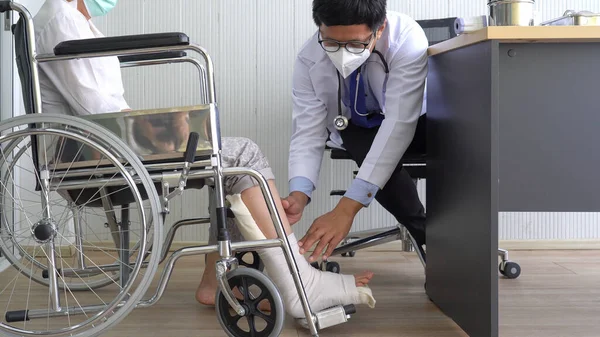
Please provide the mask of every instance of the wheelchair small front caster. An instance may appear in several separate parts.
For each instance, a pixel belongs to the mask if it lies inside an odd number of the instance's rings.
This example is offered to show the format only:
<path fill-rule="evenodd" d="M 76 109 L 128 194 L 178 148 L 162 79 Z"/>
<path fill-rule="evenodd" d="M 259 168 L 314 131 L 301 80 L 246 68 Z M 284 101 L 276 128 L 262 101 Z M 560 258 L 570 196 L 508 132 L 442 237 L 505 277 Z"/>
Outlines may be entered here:
<path fill-rule="evenodd" d="M 342 256 L 345 257 L 353 257 L 357 254 L 356 253 L 355 251 L 351 251 L 347 253 L 343 253 Z"/>
<path fill-rule="evenodd" d="M 517 263 L 509 261 L 505 261 L 500 263 L 499 268 L 500 273 L 509 279 L 514 279 L 518 278 L 521 272 L 521 268 L 520 267 Z"/>
<path fill-rule="evenodd" d="M 237 287 L 244 299 L 238 299 L 240 304 L 244 309 L 244 314 L 240 315 L 233 310 L 219 287 L 216 296 L 216 307 L 217 317 L 226 334 L 230 337 L 238 337 L 257 336 L 274 337 L 279 336 L 283 328 L 285 314 L 282 299 L 276 287 L 270 279 L 259 271 L 255 269 L 247 268 L 238 268 L 227 274 L 229 285 L 232 289 Z M 263 311 L 258 307 L 263 303 L 268 303 L 270 306 L 270 312 Z"/>
<path fill-rule="evenodd" d="M 254 251 L 247 251 L 243 252 L 239 252 L 235 254 L 235 258 L 238 260 L 238 264 L 245 267 L 255 269 L 260 271 L 264 271 L 264 265 L 262 262 L 258 253 Z M 250 261 L 248 261 L 248 256 L 252 257 Z"/>

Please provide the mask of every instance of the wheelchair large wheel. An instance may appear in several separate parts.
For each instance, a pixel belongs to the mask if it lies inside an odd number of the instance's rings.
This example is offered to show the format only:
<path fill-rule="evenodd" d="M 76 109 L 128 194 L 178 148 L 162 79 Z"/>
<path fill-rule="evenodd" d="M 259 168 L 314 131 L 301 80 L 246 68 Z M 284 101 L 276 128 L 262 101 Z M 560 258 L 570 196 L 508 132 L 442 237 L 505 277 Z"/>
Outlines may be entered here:
<path fill-rule="evenodd" d="M 158 266 L 160 254 L 153 254 L 144 262 L 149 245 L 159 247 L 162 243 L 162 218 L 159 213 L 160 203 L 154 184 L 143 165 L 127 145 L 111 132 L 96 124 L 76 117 L 46 114 L 17 117 L 0 123 L 0 201 L 0 247 L 2 254 L 16 268 L 0 271 L 0 307 L 5 310 L 0 320 L 0 336 L 96 336 L 121 320 L 132 310 L 148 289 Z M 116 214 L 121 209 L 123 218 L 119 218 Z M 76 214 L 78 221 L 69 221 Z M 93 290 L 104 285 L 100 292 Z"/>

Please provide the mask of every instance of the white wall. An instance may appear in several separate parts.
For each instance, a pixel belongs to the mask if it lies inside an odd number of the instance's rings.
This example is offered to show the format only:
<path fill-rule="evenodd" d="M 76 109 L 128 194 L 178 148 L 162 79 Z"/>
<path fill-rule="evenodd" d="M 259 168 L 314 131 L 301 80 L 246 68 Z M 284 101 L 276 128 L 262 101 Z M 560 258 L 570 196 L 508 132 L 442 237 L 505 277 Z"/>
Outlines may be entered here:
<path fill-rule="evenodd" d="M 221 113 L 223 134 L 227 136 L 244 136 L 255 140 L 267 155 L 274 169 L 280 193 L 287 194 L 287 160 L 290 131 L 291 101 L 290 97 L 292 68 L 296 51 L 316 29 L 311 18 L 311 0 L 168 0 L 123 0 L 107 17 L 94 20 L 106 36 L 174 31 L 186 32 L 193 41 L 205 47 L 213 58 L 216 68 L 217 92 Z M 198 87 L 190 68 L 179 66 L 162 66 L 146 69 L 125 70 L 126 96 L 133 108 L 179 106 L 194 103 Z M 600 238 L 598 214 L 536 214 L 501 214 L 500 219 L 500 239 L 547 239 Z M 486 0 L 388 0 L 388 9 L 407 13 L 417 19 L 427 19 L 458 16 L 486 15 Z M 327 196 L 331 189 L 344 188 L 350 183 L 353 164 L 326 159 L 323 164 L 320 184 L 301 224 L 295 227 L 296 233 L 303 233 L 314 218 L 330 210 L 338 199 Z M 567 9 L 600 11 L 600 0 L 537 0 L 541 21 L 559 16 Z M 185 192 L 183 202 L 175 202 L 172 206 L 171 221 L 185 216 L 197 216 L 198 205 L 206 211 L 206 193 Z M 379 205 L 375 204 L 358 216 L 354 231 L 392 225 L 396 222 Z M 190 228 L 183 230 L 177 239 L 206 241 L 207 228 Z M 424 182 L 418 188 L 424 198 Z"/>

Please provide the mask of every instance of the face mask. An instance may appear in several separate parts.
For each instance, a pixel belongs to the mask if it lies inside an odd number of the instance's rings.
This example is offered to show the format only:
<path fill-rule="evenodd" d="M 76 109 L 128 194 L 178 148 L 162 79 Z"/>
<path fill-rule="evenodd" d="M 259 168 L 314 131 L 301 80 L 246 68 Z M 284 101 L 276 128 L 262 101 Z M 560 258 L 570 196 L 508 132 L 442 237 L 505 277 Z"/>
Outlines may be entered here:
<path fill-rule="evenodd" d="M 337 69 L 342 75 L 344 79 L 346 78 L 362 65 L 371 56 L 370 47 L 373 42 L 373 39 L 367 47 L 363 52 L 358 54 L 349 52 L 345 47 L 341 48 L 337 51 L 332 53 L 327 53 L 329 57 Z"/>
<path fill-rule="evenodd" d="M 116 6 L 117 0 L 83 0 L 88 12 L 91 17 L 97 17 L 105 15 Z"/>
<path fill-rule="evenodd" d="M 346 78 L 362 65 L 371 55 L 370 51 L 366 48 L 361 54 L 356 54 L 348 52 L 345 48 L 341 48 L 337 51 L 332 53 L 327 53 L 329 57 L 337 69 L 344 78 Z"/>

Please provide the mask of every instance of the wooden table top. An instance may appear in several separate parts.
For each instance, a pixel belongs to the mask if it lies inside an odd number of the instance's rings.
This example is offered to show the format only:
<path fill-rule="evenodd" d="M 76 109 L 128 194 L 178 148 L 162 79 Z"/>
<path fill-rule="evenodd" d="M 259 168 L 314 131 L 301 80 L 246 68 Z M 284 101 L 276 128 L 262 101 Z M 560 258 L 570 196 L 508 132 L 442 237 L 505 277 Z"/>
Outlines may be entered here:
<path fill-rule="evenodd" d="M 498 40 L 509 43 L 556 42 L 600 42 L 600 26 L 495 26 L 491 27 L 486 27 L 480 30 L 469 33 L 463 34 L 449 40 L 434 45 L 429 48 L 428 53 L 431 56 L 487 40 Z"/>

